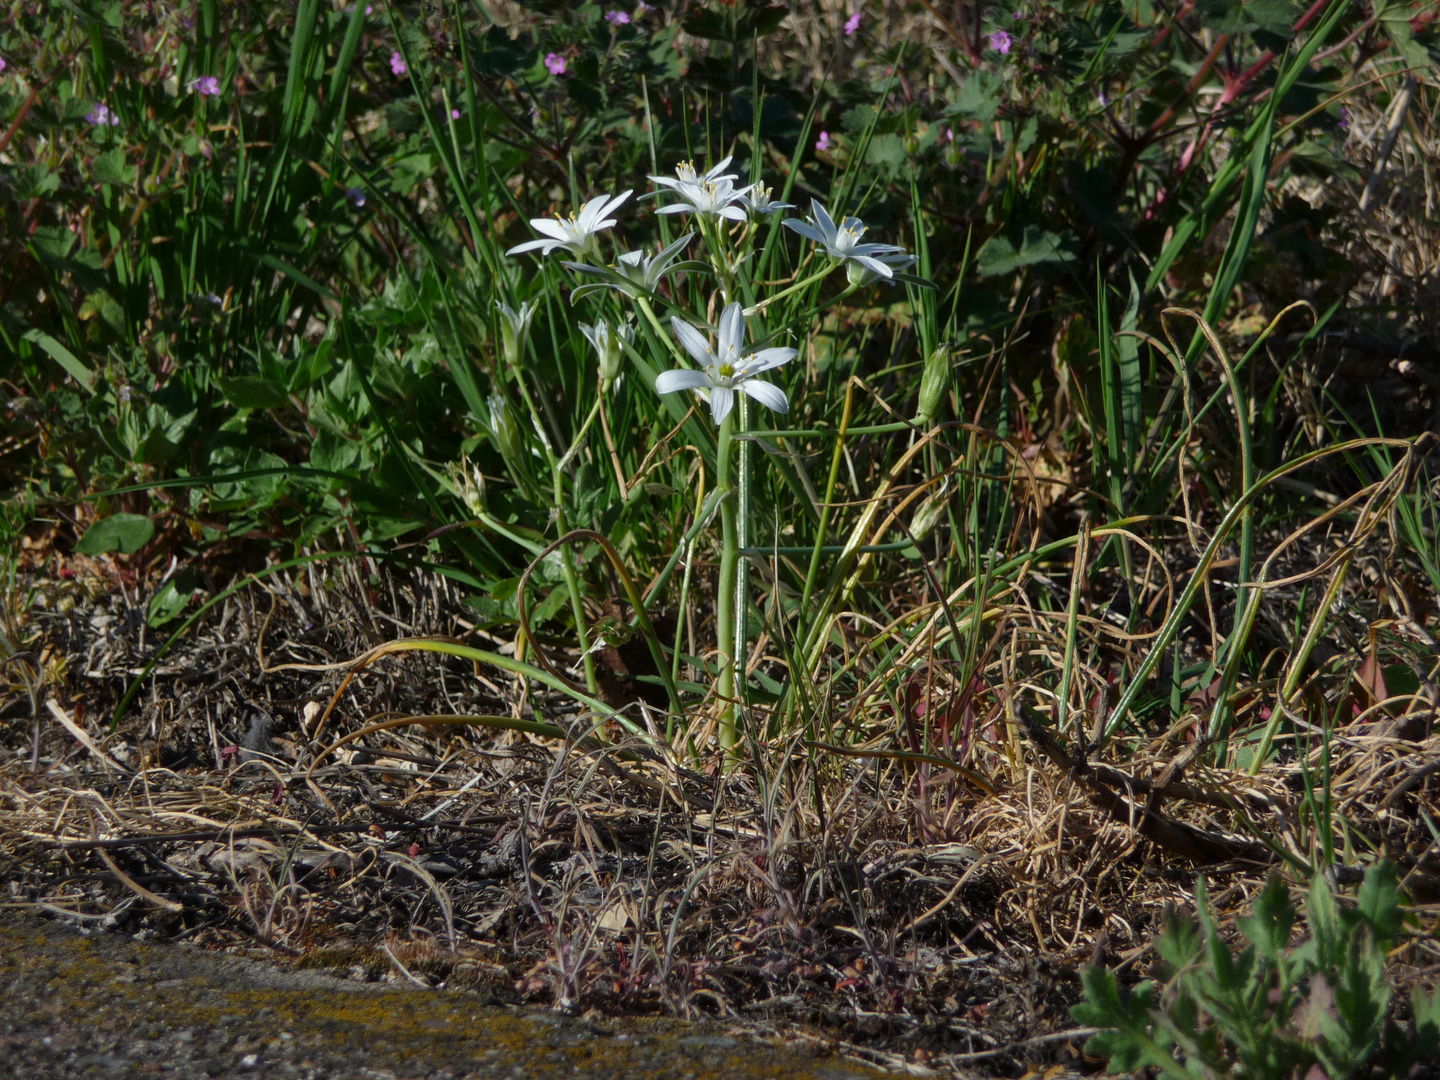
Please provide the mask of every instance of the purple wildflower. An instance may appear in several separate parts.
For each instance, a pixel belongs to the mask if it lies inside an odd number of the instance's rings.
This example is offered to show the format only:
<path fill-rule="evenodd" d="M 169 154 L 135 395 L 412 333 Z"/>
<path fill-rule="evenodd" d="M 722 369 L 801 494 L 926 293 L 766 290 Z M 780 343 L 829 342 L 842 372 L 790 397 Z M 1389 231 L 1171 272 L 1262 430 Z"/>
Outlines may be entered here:
<path fill-rule="evenodd" d="M 605 15 L 605 19 L 615 27 L 625 25 L 631 22 L 631 17 L 628 13 L 617 10 L 610 10 Z"/>
<path fill-rule="evenodd" d="M 565 58 L 556 53 L 551 52 L 544 58 L 544 64 L 546 68 L 552 76 L 561 76 L 565 74 L 567 67 Z"/>
<path fill-rule="evenodd" d="M 844 24 L 844 32 L 846 36 L 853 36 L 857 31 L 860 25 L 861 19 L 861 14 L 857 12 L 849 17 Z"/>
<path fill-rule="evenodd" d="M 1348 131 L 1351 124 L 1351 115 L 1348 107 L 1341 106 L 1340 113 L 1337 125 L 1340 131 Z"/>
<path fill-rule="evenodd" d="M 634 10 L 634 17 L 638 19 L 643 17 L 651 10 L 653 10 L 652 6 L 644 2 L 644 0 L 639 0 Z"/>
<path fill-rule="evenodd" d="M 366 204 L 366 196 L 363 188 L 356 186 L 351 186 L 346 189 L 346 197 L 352 207 L 358 209 L 363 208 Z"/>
<path fill-rule="evenodd" d="M 3 57 L 0 57 L 0 72 L 4 71 L 8 65 L 7 64 Z"/>
<path fill-rule="evenodd" d="M 1009 34 L 1003 30 L 997 30 L 988 35 L 988 41 L 991 47 L 1002 55 L 1006 55 L 1010 52 L 1012 40 Z"/>
<path fill-rule="evenodd" d="M 827 151 L 830 147 L 831 143 L 831 139 L 827 131 L 822 131 L 818 139 L 815 144 L 816 151 Z"/>
<path fill-rule="evenodd" d="M 193 91 L 202 96 L 218 96 L 220 92 L 218 78 L 214 76 L 202 76 L 193 80 L 190 85 Z"/>
<path fill-rule="evenodd" d="M 393 52 L 390 61 L 390 65 L 392 72 L 395 76 L 402 76 L 406 74 L 408 70 L 406 63 L 401 53 L 398 51 Z"/>
<path fill-rule="evenodd" d="M 116 126 L 120 124 L 120 119 L 112 113 L 104 102 L 96 105 L 92 111 L 86 115 L 85 119 L 93 125 L 102 126 Z"/>

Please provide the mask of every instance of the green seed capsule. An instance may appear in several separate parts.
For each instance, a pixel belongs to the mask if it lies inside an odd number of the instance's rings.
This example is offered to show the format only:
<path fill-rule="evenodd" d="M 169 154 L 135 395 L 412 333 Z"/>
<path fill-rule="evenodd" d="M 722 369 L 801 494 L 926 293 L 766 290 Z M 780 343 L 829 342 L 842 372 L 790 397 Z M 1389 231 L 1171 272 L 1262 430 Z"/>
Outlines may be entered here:
<path fill-rule="evenodd" d="M 917 410 L 914 419 L 917 424 L 924 425 L 930 423 L 935 417 L 949 388 L 950 374 L 950 346 L 942 343 L 934 349 L 925 362 L 918 397 Z"/>

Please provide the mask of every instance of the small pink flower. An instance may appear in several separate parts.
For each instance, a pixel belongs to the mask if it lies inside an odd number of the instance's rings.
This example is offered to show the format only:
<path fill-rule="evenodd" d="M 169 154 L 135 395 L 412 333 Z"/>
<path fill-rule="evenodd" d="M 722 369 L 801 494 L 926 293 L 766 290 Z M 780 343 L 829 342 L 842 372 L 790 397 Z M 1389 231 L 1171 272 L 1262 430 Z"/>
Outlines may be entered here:
<path fill-rule="evenodd" d="M 398 50 L 393 52 L 390 61 L 390 65 L 392 72 L 395 76 L 402 76 L 406 74 L 408 69 L 402 54 Z"/>
<path fill-rule="evenodd" d="M 552 76 L 561 76 L 565 74 L 567 67 L 564 57 L 552 52 L 545 57 L 544 64 L 546 68 Z"/>
<path fill-rule="evenodd" d="M 829 150 L 831 143 L 831 139 L 827 131 L 822 131 L 818 139 L 815 144 L 815 149 L 822 152 Z"/>
<path fill-rule="evenodd" d="M 116 126 L 120 124 L 120 119 L 109 110 L 107 105 L 101 103 L 96 105 L 92 111 L 86 115 L 85 119 L 93 125 L 102 126 Z"/>
<path fill-rule="evenodd" d="M 365 13 L 367 16 L 373 14 L 373 5 L 367 4 L 365 9 Z"/>
<path fill-rule="evenodd" d="M 457 120 L 461 117 L 461 113 L 459 109 L 453 108 L 451 110 L 451 120 Z"/>
<path fill-rule="evenodd" d="M 1011 48 L 1012 40 L 1010 36 L 1006 31 L 1000 30 L 996 30 L 988 36 L 988 40 L 991 47 L 1002 55 L 1008 54 Z"/>
<path fill-rule="evenodd" d="M 8 65 L 7 64 L 3 57 L 0 57 L 0 72 L 4 71 Z"/>
<path fill-rule="evenodd" d="M 191 86 L 194 92 L 202 96 L 218 96 L 220 92 L 218 78 L 214 76 L 202 76 L 192 81 Z"/>
<path fill-rule="evenodd" d="M 947 128 L 945 132 L 945 137 L 947 141 L 952 142 L 954 141 L 954 135 L 953 128 Z"/>
<path fill-rule="evenodd" d="M 631 17 L 628 13 L 617 10 L 611 10 L 605 14 L 605 19 L 613 25 L 618 27 L 630 23 Z"/>
<path fill-rule="evenodd" d="M 857 31 L 860 25 L 861 19 L 861 14 L 857 12 L 849 17 L 844 24 L 844 32 L 846 36 L 853 36 Z"/>

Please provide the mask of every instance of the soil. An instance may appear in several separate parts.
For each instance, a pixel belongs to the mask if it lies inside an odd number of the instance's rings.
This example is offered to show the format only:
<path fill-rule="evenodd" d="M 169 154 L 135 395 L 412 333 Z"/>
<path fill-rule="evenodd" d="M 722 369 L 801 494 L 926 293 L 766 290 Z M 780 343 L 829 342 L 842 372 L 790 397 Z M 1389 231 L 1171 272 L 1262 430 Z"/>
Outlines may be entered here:
<path fill-rule="evenodd" d="M 631 1078 L 813 1078 L 817 1080 L 864 1080 L 882 1075 L 866 1065 L 838 1056 L 816 1040 L 787 1042 L 746 1026 L 652 1018 L 618 1020 L 486 1004 L 485 993 L 422 989 L 406 984 L 364 982 L 171 944 L 136 941 L 133 937 L 7 912 L 0 914 L 0 982 L 6 996 L 0 1014 L 0 1074 L 12 1080 L 69 1077 L 141 1078 L 279 1078 L 381 1080 L 462 1078 L 520 1080 Z"/>

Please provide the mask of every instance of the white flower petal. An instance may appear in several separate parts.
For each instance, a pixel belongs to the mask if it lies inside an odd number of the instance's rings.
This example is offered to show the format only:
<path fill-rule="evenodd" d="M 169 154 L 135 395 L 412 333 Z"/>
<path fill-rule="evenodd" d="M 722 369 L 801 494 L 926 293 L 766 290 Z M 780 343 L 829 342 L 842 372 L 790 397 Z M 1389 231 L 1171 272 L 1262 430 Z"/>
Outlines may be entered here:
<path fill-rule="evenodd" d="M 711 384 L 706 372 L 680 369 L 662 372 L 656 378 L 655 387 L 656 393 L 665 394 L 686 390 L 704 388 Z"/>
<path fill-rule="evenodd" d="M 671 204 L 658 209 L 656 213 L 663 214 L 670 214 L 694 212 L 699 212 L 698 208 L 692 205 L 683 203 L 681 204 Z"/>
<path fill-rule="evenodd" d="M 776 347 L 761 350 L 746 358 L 745 365 L 746 371 L 756 373 L 774 368 L 783 365 L 799 354 L 795 348 Z"/>
<path fill-rule="evenodd" d="M 727 348 L 733 349 L 737 355 L 743 349 L 745 332 L 745 328 L 742 305 L 737 302 L 732 302 L 723 309 L 719 324 L 718 352 L 723 353 Z"/>
<path fill-rule="evenodd" d="M 852 256 L 861 255 L 867 256 L 897 254 L 904 254 L 904 248 L 896 245 L 874 243 L 855 244 L 848 250 Z"/>
<path fill-rule="evenodd" d="M 512 255 L 542 248 L 542 254 L 548 254 L 557 247 L 564 246 L 557 241 L 548 239 L 539 239 L 522 243 L 507 250 L 506 255 Z"/>
<path fill-rule="evenodd" d="M 785 219 L 782 224 L 804 237 L 822 245 L 826 245 L 827 241 L 824 235 L 811 224 L 795 219 Z"/>
<path fill-rule="evenodd" d="M 573 231 L 569 226 L 569 222 L 563 222 L 553 219 L 533 219 L 529 222 L 534 230 L 554 239 L 564 242 L 573 239 Z"/>
<path fill-rule="evenodd" d="M 732 410 L 734 402 L 734 392 L 728 387 L 715 386 L 711 388 L 709 395 L 709 402 L 711 407 L 713 420 L 718 425 L 722 423 Z"/>
<path fill-rule="evenodd" d="M 714 364 L 715 357 L 706 338 L 692 326 L 677 317 L 672 317 L 672 324 L 676 337 L 689 354 L 698 362 L 704 365 Z"/>
<path fill-rule="evenodd" d="M 854 256 L 852 260 L 879 276 L 886 279 L 892 278 L 894 272 L 891 267 L 877 259 L 867 256 Z"/>
<path fill-rule="evenodd" d="M 784 391 L 778 387 L 761 380 L 748 379 L 740 384 L 738 388 L 750 397 L 774 411 L 781 413 L 788 413 L 788 399 Z"/>
<path fill-rule="evenodd" d="M 812 209 L 816 225 L 826 236 L 833 240 L 838 230 L 826 209 L 818 200 L 812 198 Z"/>
<path fill-rule="evenodd" d="M 719 216 L 739 222 L 747 221 L 747 216 L 744 210 L 739 207 L 734 205 L 729 205 L 718 211 Z"/>

